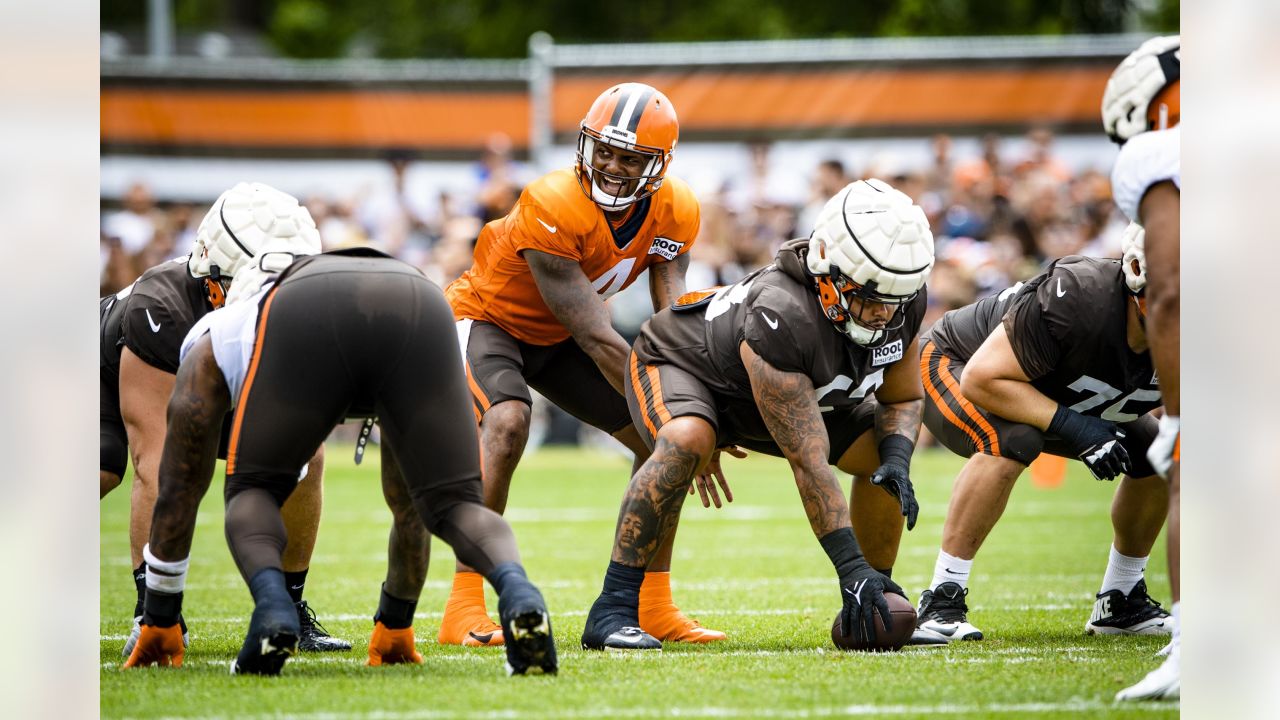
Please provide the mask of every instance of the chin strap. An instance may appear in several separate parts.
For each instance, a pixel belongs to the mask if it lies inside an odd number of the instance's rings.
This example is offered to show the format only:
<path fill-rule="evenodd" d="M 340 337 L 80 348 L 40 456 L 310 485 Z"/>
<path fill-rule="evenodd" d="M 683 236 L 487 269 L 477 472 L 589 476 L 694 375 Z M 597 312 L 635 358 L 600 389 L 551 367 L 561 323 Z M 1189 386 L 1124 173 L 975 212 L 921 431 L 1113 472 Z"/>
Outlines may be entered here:
<path fill-rule="evenodd" d="M 225 291 L 219 282 L 210 277 L 205 278 L 207 297 L 214 309 L 222 308 L 226 300 L 226 295 Z"/>

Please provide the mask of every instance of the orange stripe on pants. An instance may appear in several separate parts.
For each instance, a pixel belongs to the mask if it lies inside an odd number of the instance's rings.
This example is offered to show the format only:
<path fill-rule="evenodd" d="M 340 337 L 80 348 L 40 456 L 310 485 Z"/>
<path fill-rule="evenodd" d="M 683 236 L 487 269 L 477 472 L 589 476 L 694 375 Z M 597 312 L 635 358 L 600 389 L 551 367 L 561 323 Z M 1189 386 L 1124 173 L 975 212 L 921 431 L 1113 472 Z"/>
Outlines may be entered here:
<path fill-rule="evenodd" d="M 630 356 L 630 372 L 633 389 L 636 395 L 640 405 L 642 418 L 646 427 L 655 441 L 657 437 L 657 430 L 650 419 L 647 411 L 646 413 L 648 402 L 642 386 L 640 382 L 639 371 L 639 363 L 637 357 L 633 351 Z"/>
<path fill-rule="evenodd" d="M 971 402 L 966 399 L 960 391 L 959 385 L 949 371 L 950 358 L 941 354 L 939 368 L 939 376 L 950 391 L 957 402 L 968 417 L 973 420 L 987 437 L 987 441 L 992 455 L 1000 456 L 998 440 L 996 431 Z"/>
<path fill-rule="evenodd" d="M 662 399 L 662 394 L 660 376 L 656 367 L 650 366 L 646 366 L 645 371 L 649 379 L 653 393 L 652 398 L 653 406 L 656 410 L 660 421 L 664 424 L 670 422 L 672 418 Z"/>
<path fill-rule="evenodd" d="M 235 472 L 239 438 L 245 411 L 248 403 L 250 391 L 254 382 L 259 365 L 266 331 L 269 311 L 280 286 L 276 286 L 271 289 L 264 302 L 262 311 L 258 323 L 258 331 L 249 367 L 236 409 L 228 447 L 226 474 L 230 475 Z"/>
<path fill-rule="evenodd" d="M 920 369 L 924 387 L 944 417 L 955 426 L 961 429 L 973 442 L 977 451 L 981 452 L 983 448 L 982 440 L 970 427 L 957 417 L 943 398 L 938 388 L 934 385 L 929 366 L 931 358 L 936 352 L 932 343 L 927 342 L 921 355 Z"/>

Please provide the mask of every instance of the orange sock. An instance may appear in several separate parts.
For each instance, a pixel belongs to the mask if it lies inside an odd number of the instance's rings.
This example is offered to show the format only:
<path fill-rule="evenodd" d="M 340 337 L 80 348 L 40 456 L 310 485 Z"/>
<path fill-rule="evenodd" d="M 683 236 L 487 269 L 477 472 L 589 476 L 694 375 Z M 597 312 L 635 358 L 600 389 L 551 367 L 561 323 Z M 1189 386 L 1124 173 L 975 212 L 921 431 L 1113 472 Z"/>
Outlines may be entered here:
<path fill-rule="evenodd" d="M 437 639 L 439 643 L 469 646 L 503 645 L 503 634 L 501 627 L 492 621 L 487 614 L 485 600 L 483 575 L 473 572 L 456 572 L 450 596 L 445 609 Z"/>
<path fill-rule="evenodd" d="M 727 639 L 726 633 L 704 628 L 698 622 L 684 615 L 674 603 L 671 592 L 669 572 L 646 572 L 639 596 L 639 620 L 643 630 L 658 639 L 667 642 L 708 643 Z"/>

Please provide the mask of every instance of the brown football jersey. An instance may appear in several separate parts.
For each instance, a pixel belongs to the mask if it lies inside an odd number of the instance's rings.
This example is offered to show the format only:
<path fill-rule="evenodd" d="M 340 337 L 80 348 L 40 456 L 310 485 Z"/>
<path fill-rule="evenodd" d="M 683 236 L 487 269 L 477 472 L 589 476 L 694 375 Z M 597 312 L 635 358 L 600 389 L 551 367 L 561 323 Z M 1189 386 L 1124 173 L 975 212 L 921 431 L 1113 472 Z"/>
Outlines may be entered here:
<path fill-rule="evenodd" d="M 1127 341 L 1128 306 L 1132 301 L 1124 282 L 1122 266 L 1119 260 L 1071 256 L 1055 261 L 1043 274 L 971 305 L 947 313 L 927 334 L 944 354 L 965 363 L 999 323 L 1003 323 L 1017 361 L 1036 388 L 1046 396 L 1079 412 L 1123 424 L 1137 418 L 1162 404 L 1149 352 L 1132 352 Z"/>
<path fill-rule="evenodd" d="M 795 240 L 783 245 L 774 262 L 736 283 L 701 297 L 696 293 L 655 315 L 645 324 L 633 348 L 639 361 L 646 364 L 673 364 L 694 375 L 716 394 L 721 411 L 733 419 L 734 426 L 748 438 L 770 437 L 755 405 L 750 381 L 740 356 L 739 345 L 744 341 L 764 360 L 781 371 L 802 373 L 812 380 L 821 412 L 844 411 L 860 403 L 883 383 L 884 369 L 903 358 L 919 330 L 927 302 L 924 290 L 901 310 L 883 343 L 867 348 L 854 343 L 823 315 L 816 291 L 802 263 L 807 240 Z"/>

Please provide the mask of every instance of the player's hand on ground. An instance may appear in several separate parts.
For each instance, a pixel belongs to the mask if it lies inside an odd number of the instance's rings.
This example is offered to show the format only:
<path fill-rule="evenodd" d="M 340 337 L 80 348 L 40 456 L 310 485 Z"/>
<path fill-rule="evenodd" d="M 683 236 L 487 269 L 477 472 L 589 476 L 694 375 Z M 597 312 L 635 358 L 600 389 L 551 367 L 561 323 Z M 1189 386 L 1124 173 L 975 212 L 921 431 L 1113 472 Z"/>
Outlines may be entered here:
<path fill-rule="evenodd" d="M 169 667 L 181 667 L 184 656 L 184 648 L 181 625 L 176 624 L 163 628 L 146 624 L 140 625 L 140 635 L 130 655 L 123 665 L 125 669 L 129 668 L 154 666 Z"/>
<path fill-rule="evenodd" d="M 388 628 L 381 622 L 376 622 L 368 648 L 367 666 L 376 666 L 407 663 L 422 664 L 424 660 L 422 655 L 416 650 L 413 628 L 393 629 Z"/>
<path fill-rule="evenodd" d="M 905 592 L 893 581 L 864 563 L 862 568 L 842 579 L 842 590 L 841 633 L 846 636 L 854 636 L 858 642 L 871 643 L 877 636 L 874 623 L 876 614 L 880 616 L 881 622 L 886 629 L 892 629 L 892 620 L 890 610 L 884 595 L 891 592 L 906 597 Z"/>
<path fill-rule="evenodd" d="M 710 507 L 713 502 L 716 508 L 722 508 L 720 490 L 724 495 L 724 502 L 733 502 L 732 491 L 724 475 L 720 462 L 720 455 L 722 451 L 740 459 L 746 457 L 748 453 L 733 445 L 718 449 L 713 454 L 703 473 L 695 477 L 694 483 L 690 486 L 689 493 L 693 494 L 696 489 L 699 494 L 704 507 Z M 720 491 L 716 490 L 718 483 Z"/>
<path fill-rule="evenodd" d="M 899 502 L 902 513 L 906 518 L 907 530 L 912 530 L 917 522 L 919 510 L 919 505 L 915 497 L 913 485 L 909 477 L 909 470 L 898 463 L 884 463 L 870 477 L 871 483 L 884 489 L 896 498 Z"/>

